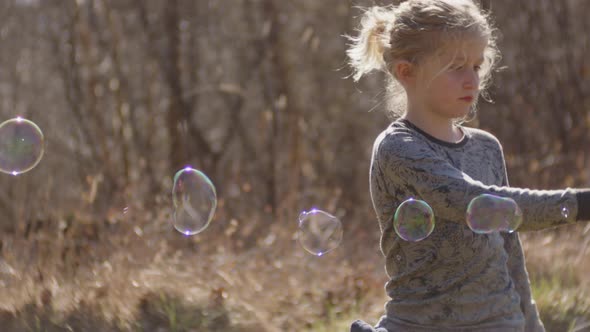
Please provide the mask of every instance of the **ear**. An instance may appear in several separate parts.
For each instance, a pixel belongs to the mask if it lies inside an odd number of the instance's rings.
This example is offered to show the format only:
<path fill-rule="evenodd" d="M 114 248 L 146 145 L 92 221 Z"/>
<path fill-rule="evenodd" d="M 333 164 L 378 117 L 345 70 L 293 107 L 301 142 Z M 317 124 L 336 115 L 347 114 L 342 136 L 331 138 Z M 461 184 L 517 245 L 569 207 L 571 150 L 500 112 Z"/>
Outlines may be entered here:
<path fill-rule="evenodd" d="M 401 60 L 394 63 L 393 68 L 393 72 L 395 76 L 402 85 L 406 86 L 413 83 L 416 76 L 416 72 L 414 64 L 406 60 Z"/>

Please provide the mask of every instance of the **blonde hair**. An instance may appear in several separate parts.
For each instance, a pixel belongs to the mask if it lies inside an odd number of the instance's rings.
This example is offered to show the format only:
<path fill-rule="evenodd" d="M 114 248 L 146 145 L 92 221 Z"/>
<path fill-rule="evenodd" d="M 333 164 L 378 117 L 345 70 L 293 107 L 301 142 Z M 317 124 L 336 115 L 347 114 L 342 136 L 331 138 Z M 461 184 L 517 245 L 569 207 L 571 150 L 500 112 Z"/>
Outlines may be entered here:
<path fill-rule="evenodd" d="M 440 51 L 452 40 L 473 36 L 484 37 L 488 42 L 484 52 L 484 61 L 479 72 L 480 78 L 480 92 L 484 99 L 488 97 L 485 91 L 489 84 L 492 70 L 500 57 L 496 44 L 495 30 L 492 26 L 488 17 L 477 4 L 470 0 L 408 0 L 397 6 L 373 7 L 364 9 L 357 36 L 348 36 L 351 43 L 347 51 L 349 63 L 353 70 L 352 76 L 356 82 L 363 76 L 375 70 L 386 72 L 388 81 L 387 88 L 390 97 L 389 106 L 394 115 L 402 116 L 406 103 L 404 90 L 393 75 L 393 64 L 399 60 L 404 60 L 417 64 Z"/>

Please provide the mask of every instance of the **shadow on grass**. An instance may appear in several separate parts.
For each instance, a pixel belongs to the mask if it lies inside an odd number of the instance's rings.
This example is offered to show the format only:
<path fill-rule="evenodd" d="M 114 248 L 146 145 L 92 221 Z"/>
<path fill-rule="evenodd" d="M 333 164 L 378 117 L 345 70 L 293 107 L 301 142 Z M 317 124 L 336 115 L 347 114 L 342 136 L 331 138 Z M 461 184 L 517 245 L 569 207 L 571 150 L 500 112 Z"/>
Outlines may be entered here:
<path fill-rule="evenodd" d="M 69 312 L 57 312 L 51 309 L 50 301 L 43 301 L 44 305 L 33 303 L 26 304 L 15 312 L 5 311 L 0 311 L 0 323 L 1 331 L 20 332 L 35 332 L 88 331 L 92 332 L 121 331 L 180 332 L 233 331 L 265 331 L 258 326 L 242 326 L 232 324 L 228 310 L 222 305 L 203 305 L 188 303 L 179 296 L 160 292 L 151 292 L 144 295 L 137 304 L 137 314 L 132 322 L 113 322 L 106 319 L 97 305 L 81 304 Z"/>
<path fill-rule="evenodd" d="M 229 317 L 229 313 L 223 305 L 210 306 L 199 306 L 187 303 L 177 296 L 168 294 L 147 293 L 141 300 L 139 304 L 139 316 L 137 320 L 137 325 L 141 331 L 234 331 Z"/>
<path fill-rule="evenodd" d="M 40 306 L 36 304 L 27 304 L 21 308 L 15 313 L 4 311 L 0 313 L 0 325 L 3 331 L 20 332 L 34 332 L 81 331 L 124 331 L 101 317 L 96 315 L 97 309 L 87 305 L 81 305 L 74 310 L 66 314 L 65 317 L 59 318 L 59 314 Z"/>

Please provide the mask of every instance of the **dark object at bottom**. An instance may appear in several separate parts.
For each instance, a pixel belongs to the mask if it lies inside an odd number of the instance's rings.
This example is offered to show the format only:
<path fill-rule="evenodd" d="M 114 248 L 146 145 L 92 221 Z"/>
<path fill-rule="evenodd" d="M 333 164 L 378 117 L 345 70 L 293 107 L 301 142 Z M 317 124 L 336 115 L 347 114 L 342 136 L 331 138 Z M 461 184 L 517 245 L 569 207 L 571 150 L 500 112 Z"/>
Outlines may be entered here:
<path fill-rule="evenodd" d="M 361 320 L 355 320 L 351 325 L 350 332 L 379 332 L 369 324 Z"/>

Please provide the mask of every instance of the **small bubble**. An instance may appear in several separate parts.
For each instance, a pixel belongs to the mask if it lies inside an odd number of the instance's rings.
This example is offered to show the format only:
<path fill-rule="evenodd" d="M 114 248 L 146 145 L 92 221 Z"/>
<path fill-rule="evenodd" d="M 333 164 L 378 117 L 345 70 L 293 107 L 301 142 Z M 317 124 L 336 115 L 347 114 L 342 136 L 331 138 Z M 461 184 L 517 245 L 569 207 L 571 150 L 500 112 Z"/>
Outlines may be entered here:
<path fill-rule="evenodd" d="M 198 234 L 208 227 L 214 216 L 217 204 L 217 199 L 216 190 L 210 179 L 203 172 L 187 167 L 175 173 L 174 179 L 174 183 L 172 192 L 174 208 L 173 223 L 176 230 L 187 236 Z"/>
<path fill-rule="evenodd" d="M 433 210 L 427 203 L 421 200 L 416 200 L 411 198 L 403 202 L 397 209 L 394 216 L 394 229 L 398 236 L 404 240 L 414 242 L 420 241 L 428 237 L 433 231 L 435 227 L 435 219 Z"/>
<path fill-rule="evenodd" d="M 561 210 L 561 215 L 566 219 L 568 218 L 569 214 L 569 209 L 565 206 L 563 206 Z"/>
<path fill-rule="evenodd" d="M 41 161 L 44 151 L 44 137 L 42 132 L 38 126 L 31 121 L 19 117 L 5 121 L 0 125 L 0 171 L 15 176 L 26 172 L 34 168 Z"/>
<path fill-rule="evenodd" d="M 343 236 L 343 231 L 341 221 L 334 216 L 321 210 L 314 209 L 308 212 L 302 212 L 299 216 L 299 223 L 297 237 L 300 244 L 305 250 L 314 255 L 320 257 L 339 246 Z"/>
<path fill-rule="evenodd" d="M 523 215 L 521 210 L 513 199 L 509 198 L 505 198 L 489 194 L 483 194 L 474 198 L 470 203 L 467 210 L 466 219 L 468 225 L 473 232 L 480 234 L 488 234 L 497 231 L 502 231 L 510 233 L 516 231 L 523 221 Z"/>

